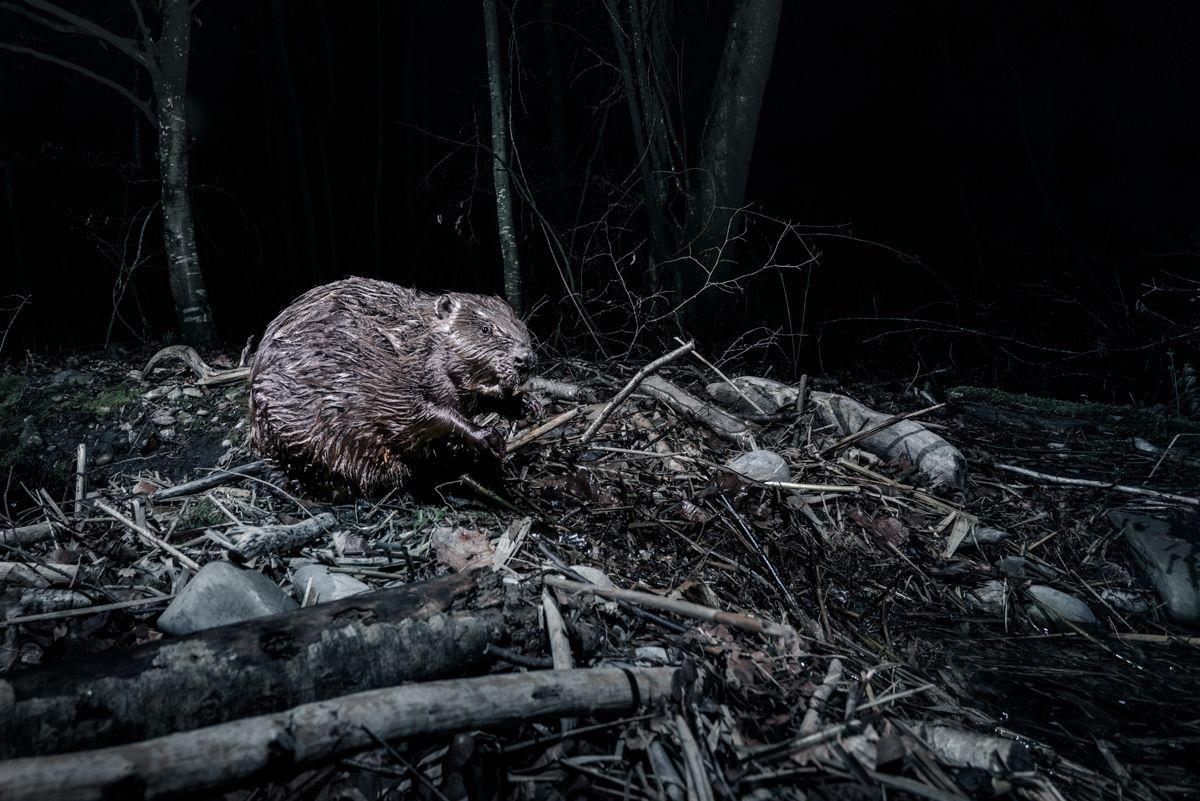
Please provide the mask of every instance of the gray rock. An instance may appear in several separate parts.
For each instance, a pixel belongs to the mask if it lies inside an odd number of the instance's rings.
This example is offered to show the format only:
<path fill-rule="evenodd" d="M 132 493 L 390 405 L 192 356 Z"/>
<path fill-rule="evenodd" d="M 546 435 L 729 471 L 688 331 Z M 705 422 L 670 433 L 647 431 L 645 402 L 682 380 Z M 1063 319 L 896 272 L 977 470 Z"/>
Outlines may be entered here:
<path fill-rule="evenodd" d="M 299 606 L 269 579 L 257 571 L 239 567 L 225 560 L 207 563 L 179 593 L 156 622 L 159 629 L 172 635 L 183 635 L 210 628 L 294 610 Z"/>
<path fill-rule="evenodd" d="M 1026 589 L 1026 595 L 1032 602 L 1026 607 L 1030 617 L 1037 625 L 1067 631 L 1073 630 L 1070 624 L 1083 629 L 1098 629 L 1099 622 L 1088 605 L 1074 596 L 1044 585 L 1032 585 Z"/>
<path fill-rule="evenodd" d="M 1032 561 L 1024 557 L 1016 556 L 1006 556 L 996 561 L 996 568 L 1003 575 L 1015 578 L 1040 578 L 1044 580 L 1052 579 L 1058 574 L 1055 570 Z"/>
<path fill-rule="evenodd" d="M 348 574 L 330 572 L 325 566 L 315 564 L 300 567 L 293 572 L 292 582 L 297 599 L 303 600 L 307 592 L 309 604 L 327 602 L 362 593 L 371 589 L 368 585 Z"/>
<path fill-rule="evenodd" d="M 1194 626 L 1200 625 L 1200 534 L 1193 528 L 1187 529 L 1160 519 L 1114 510 L 1108 516 L 1111 523 L 1120 530 L 1147 576 L 1166 605 L 1168 615 L 1177 622 Z"/>
<path fill-rule="evenodd" d="M 981 613 L 997 616 L 1003 616 L 1006 605 L 1006 593 L 1004 583 L 998 580 L 990 580 L 966 593 L 965 599 L 970 607 Z"/>
<path fill-rule="evenodd" d="M 44 445 L 44 440 L 34 425 L 32 415 L 24 418 L 22 427 L 18 437 L 18 445 L 23 449 L 34 449 L 39 448 Z"/>
<path fill-rule="evenodd" d="M 163 409 L 155 412 L 151 417 L 151 422 L 157 425 L 165 427 L 173 425 L 175 422 L 175 416 L 171 411 Z"/>
<path fill-rule="evenodd" d="M 1149 612 L 1151 607 L 1147 601 L 1130 591 L 1107 588 L 1100 591 L 1100 597 L 1117 612 L 1128 614 L 1145 614 Z"/>
<path fill-rule="evenodd" d="M 84 386 L 91 384 L 94 379 L 92 375 L 73 369 L 63 369 L 52 374 L 49 379 L 49 383 L 53 385 Z"/>
<path fill-rule="evenodd" d="M 984 546 L 997 544 L 1011 537 L 1011 532 L 993 527 L 978 525 L 972 531 L 962 542 L 963 546 L 973 545 L 976 546 Z"/>
<path fill-rule="evenodd" d="M 791 477 L 790 469 L 782 457 L 772 451 L 766 450 L 756 450 L 741 455 L 727 462 L 727 466 L 732 470 L 754 481 L 789 481 Z"/>

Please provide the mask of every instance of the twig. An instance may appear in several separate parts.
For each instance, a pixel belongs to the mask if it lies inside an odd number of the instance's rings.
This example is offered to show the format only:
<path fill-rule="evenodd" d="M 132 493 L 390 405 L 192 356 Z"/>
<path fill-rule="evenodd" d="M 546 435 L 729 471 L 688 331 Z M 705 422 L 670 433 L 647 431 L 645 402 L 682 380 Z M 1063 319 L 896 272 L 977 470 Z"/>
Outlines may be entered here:
<path fill-rule="evenodd" d="M 78 518 L 82 517 L 84 512 L 84 500 L 86 493 L 86 445 L 80 442 L 77 447 L 77 453 L 75 483 L 75 503 L 74 516 Z"/>
<path fill-rule="evenodd" d="M 552 587 L 573 593 L 589 593 L 609 600 L 624 601 L 685 616 L 690 618 L 729 625 L 744 631 L 787 639 L 798 636 L 793 627 L 742 614 L 720 610 L 685 601 L 666 598 L 654 594 L 618 588 L 606 588 L 572 581 L 556 576 L 548 575 L 543 577 L 543 582 Z"/>
<path fill-rule="evenodd" d="M 506 444 L 507 453 L 510 454 L 526 446 L 547 433 L 570 421 L 579 414 L 580 409 L 576 407 L 560 414 L 531 429 L 526 430 Z"/>
<path fill-rule="evenodd" d="M 854 733 L 862 727 L 856 720 L 849 722 L 835 724 L 823 730 L 791 739 L 780 743 L 770 743 L 738 750 L 739 760 L 745 761 L 754 758 L 767 758 L 801 751 L 831 740 L 838 738 L 847 733 Z"/>
<path fill-rule="evenodd" d="M 861 492 L 861 487 L 854 485 L 830 485 L 812 484 L 778 481 L 765 481 L 761 483 L 767 487 L 790 490 L 827 493 L 836 493 L 857 494 Z"/>
<path fill-rule="evenodd" d="M 97 509 L 108 515 L 136 533 L 149 544 L 165 552 L 175 558 L 182 564 L 194 572 L 199 572 L 200 565 L 177 548 L 162 540 L 147 529 L 139 526 L 134 522 L 103 502 L 98 500 L 95 505 Z"/>
<path fill-rule="evenodd" d="M 760 415 L 767 415 L 768 413 L 763 409 L 751 398 L 744 392 L 717 367 L 700 354 L 699 352 L 694 351 L 690 354 L 710 369 L 728 385 Z M 675 337 L 675 341 L 681 344 L 685 344 L 681 338 Z"/>
<path fill-rule="evenodd" d="M 674 718 L 675 727 L 684 757 L 684 763 L 689 782 L 690 791 L 689 796 L 695 798 L 699 801 L 713 801 L 713 792 L 701 754 L 699 746 L 686 720 L 682 715 L 676 714 Z"/>
<path fill-rule="evenodd" d="M 574 662 L 564 620 L 554 597 L 549 588 L 544 586 L 542 592 L 542 606 L 547 636 L 550 646 L 554 670 L 569 670 L 574 668 Z M 576 728 L 577 719 L 565 717 L 560 720 L 561 731 L 566 732 Z"/>
<path fill-rule="evenodd" d="M 585 445 L 625 399 L 637 388 L 646 377 L 663 365 L 694 350 L 694 342 L 688 342 L 649 363 L 639 370 L 620 392 L 616 395 L 589 426 L 580 438 L 580 445 Z"/>
<path fill-rule="evenodd" d="M 917 501 L 927 506 L 944 513 L 956 512 L 966 517 L 975 518 L 957 505 L 935 497 L 916 487 L 902 483 L 874 471 L 849 459 L 842 457 L 837 460 L 839 465 L 866 477 L 872 481 L 886 485 L 905 493 Z"/>
<path fill-rule="evenodd" d="M 800 726 L 800 734 L 809 735 L 816 733 L 820 720 L 820 710 L 828 700 L 836 688 L 837 683 L 841 681 L 843 670 L 842 660 L 835 657 L 830 660 L 825 677 L 809 699 L 808 706 Z"/>
<path fill-rule="evenodd" d="M 997 468 L 1012 473 L 1056 484 L 1071 486 L 1078 486 L 1101 489 L 1106 489 L 1127 494 L 1140 495 L 1178 502 L 1194 506 L 1200 506 L 1200 499 L 1192 497 L 1148 489 L 1095 480 L 1052 475 L 1007 464 L 995 464 Z"/>
<path fill-rule="evenodd" d="M 136 599 L 100 605 L 83 607 L 29 615 L 0 621 L 0 628 L 21 624 L 100 613 L 170 601 L 175 595 L 163 595 L 149 598 Z"/>
<path fill-rule="evenodd" d="M 216 469 L 208 475 L 198 479 L 154 492 L 152 497 L 155 502 L 163 501 L 201 492 L 235 481 L 243 477 L 256 475 L 264 471 L 266 467 L 266 461 L 260 460 L 229 469 Z"/>
<path fill-rule="evenodd" d="M 768 556 L 754 535 L 752 530 L 743 518 L 734 509 L 724 493 L 719 496 L 728 513 L 737 524 L 742 535 L 748 542 L 764 565 L 778 588 L 787 602 L 793 614 L 800 618 L 803 614 L 796 600 L 784 582 Z"/>

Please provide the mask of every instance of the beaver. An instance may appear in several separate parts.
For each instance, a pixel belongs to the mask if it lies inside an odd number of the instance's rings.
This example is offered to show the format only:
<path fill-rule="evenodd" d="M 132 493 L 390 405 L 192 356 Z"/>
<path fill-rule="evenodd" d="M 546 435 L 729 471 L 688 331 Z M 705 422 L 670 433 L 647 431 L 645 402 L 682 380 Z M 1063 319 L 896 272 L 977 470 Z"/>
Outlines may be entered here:
<path fill-rule="evenodd" d="M 540 414 L 540 404 L 519 389 L 520 378 L 536 364 L 528 330 L 506 302 L 497 297 L 462 293 L 433 295 L 379 280 L 355 277 L 316 287 L 298 298 L 269 324 L 252 363 L 250 399 L 250 445 L 276 464 L 305 489 L 340 495 L 347 491 L 371 497 L 403 484 L 411 474 L 413 462 L 429 458 L 445 441 L 458 441 L 499 459 L 505 452 L 504 439 L 494 428 L 475 424 L 472 415 L 495 409 L 511 419 L 526 414 Z"/>

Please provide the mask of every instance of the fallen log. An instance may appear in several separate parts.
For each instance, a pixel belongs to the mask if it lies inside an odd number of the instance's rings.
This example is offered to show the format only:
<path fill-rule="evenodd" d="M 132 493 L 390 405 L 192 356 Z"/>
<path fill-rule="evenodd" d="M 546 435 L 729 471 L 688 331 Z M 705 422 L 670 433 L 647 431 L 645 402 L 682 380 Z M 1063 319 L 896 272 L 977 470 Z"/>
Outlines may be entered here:
<path fill-rule="evenodd" d="M 510 674 L 374 690 L 303 705 L 285 712 L 251 718 L 121 746 L 73 754 L 19 759 L 0 763 L 0 797 L 14 801 L 78 801 L 133 797 L 151 799 L 212 792 L 249 780 L 283 779 L 305 767 L 377 746 L 377 742 L 448 735 L 462 730 L 508 726 L 538 718 L 637 712 L 640 707 L 661 707 L 670 696 L 676 673 L 674 668 L 631 669 L 586 669 Z"/>
<path fill-rule="evenodd" d="M 475 572 L 387 589 L 255 620 L 7 674 L 0 679 L 0 758 L 64 752 L 129 742 L 271 712 L 330 697 L 385 686 L 480 671 L 487 665 L 486 646 L 492 640 L 502 641 L 505 625 L 501 609 L 474 617 L 451 618 L 442 614 L 469 596 L 483 594 L 473 607 L 499 607 L 503 589 L 498 575 Z"/>

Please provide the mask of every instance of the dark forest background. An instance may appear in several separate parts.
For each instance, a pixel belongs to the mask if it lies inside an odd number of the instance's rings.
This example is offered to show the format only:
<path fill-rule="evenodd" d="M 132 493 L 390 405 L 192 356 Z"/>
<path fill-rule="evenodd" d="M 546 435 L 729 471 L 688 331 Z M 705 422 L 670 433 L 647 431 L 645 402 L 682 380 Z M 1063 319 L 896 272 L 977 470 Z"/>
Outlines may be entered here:
<path fill-rule="evenodd" d="M 1050 1 L 1004 3 L 789 0 L 784 5 L 745 195 L 745 233 L 734 252 L 745 283 L 693 315 L 671 316 L 672 303 L 646 301 L 649 252 L 638 161 L 606 3 L 508 0 L 499 4 L 502 67 L 509 112 L 517 235 L 531 326 L 547 351 L 613 355 L 659 347 L 677 333 L 697 336 L 712 353 L 782 374 L 862 368 L 1104 401 L 1179 404 L 1197 345 L 1200 216 L 1200 4 Z M 200 260 L 219 336 L 233 351 L 308 287 L 350 274 L 373 276 L 425 289 L 500 292 L 503 286 L 491 169 L 489 99 L 480 2 L 204 1 L 194 5 L 187 89 L 191 179 Z M 0 356 L 165 342 L 178 337 L 163 253 L 154 130 L 130 102 L 87 77 L 10 50 L 0 54 L 0 330 L 9 329 Z M 644 8 L 662 21 L 668 115 L 682 170 L 700 146 L 734 2 L 618 0 L 617 9 Z M 95 39 L 55 32 L 7 8 L 0 10 L 0 40 L 78 62 L 146 97 L 148 80 L 126 57 Z M 136 32 L 128 2 L 62 3 L 123 36 Z M 663 210 L 678 222 L 687 192 L 668 178 Z M 560 267 L 570 272 L 578 305 L 570 301 Z"/>

